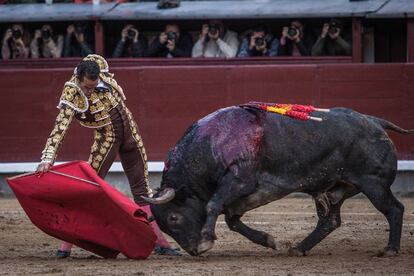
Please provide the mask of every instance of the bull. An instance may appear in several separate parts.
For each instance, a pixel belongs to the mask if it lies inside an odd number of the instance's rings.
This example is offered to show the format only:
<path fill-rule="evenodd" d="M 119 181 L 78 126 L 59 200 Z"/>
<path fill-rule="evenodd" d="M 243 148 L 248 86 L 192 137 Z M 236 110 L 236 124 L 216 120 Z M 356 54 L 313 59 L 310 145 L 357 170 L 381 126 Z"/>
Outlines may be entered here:
<path fill-rule="evenodd" d="M 413 134 L 414 130 L 406 130 L 384 119 L 362 114 L 346 108 L 334 108 L 328 113 L 315 111 L 312 115 L 322 118 L 322 122 L 298 120 L 246 106 L 234 106 L 221 109 L 199 120 L 191 125 L 173 149 L 168 153 L 159 191 L 151 198 L 147 198 L 154 216 L 161 229 L 172 237 L 190 255 L 199 255 L 211 249 L 216 239 L 215 227 L 218 216 L 224 213 L 226 223 L 230 230 L 237 232 L 256 244 L 276 249 L 275 239 L 267 233 L 253 229 L 240 221 L 244 213 L 295 192 L 306 193 L 313 197 L 318 217 L 316 228 L 301 242 L 290 248 L 289 253 L 296 255 L 305 255 L 316 245 L 341 225 L 340 207 L 345 200 L 362 192 L 386 218 L 390 227 L 388 244 L 382 252 L 388 255 L 397 254 L 399 250 L 404 206 L 395 198 L 390 189 L 397 172 L 396 150 L 385 129 L 404 134 Z"/>

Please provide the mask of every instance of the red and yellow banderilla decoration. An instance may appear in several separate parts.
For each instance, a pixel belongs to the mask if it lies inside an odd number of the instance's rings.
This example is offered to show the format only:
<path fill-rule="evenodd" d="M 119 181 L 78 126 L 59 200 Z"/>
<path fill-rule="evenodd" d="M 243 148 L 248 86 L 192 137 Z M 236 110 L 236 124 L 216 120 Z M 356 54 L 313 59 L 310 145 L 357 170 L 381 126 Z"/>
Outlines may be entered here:
<path fill-rule="evenodd" d="M 321 118 L 310 116 L 310 113 L 314 111 L 327 112 L 331 111 L 328 109 L 324 109 L 316 108 L 310 105 L 286 104 L 271 103 L 253 102 L 248 103 L 240 106 L 256 108 L 270 112 L 273 112 L 278 114 L 287 116 L 295 119 L 302 120 L 312 120 L 320 122 L 324 120 Z"/>

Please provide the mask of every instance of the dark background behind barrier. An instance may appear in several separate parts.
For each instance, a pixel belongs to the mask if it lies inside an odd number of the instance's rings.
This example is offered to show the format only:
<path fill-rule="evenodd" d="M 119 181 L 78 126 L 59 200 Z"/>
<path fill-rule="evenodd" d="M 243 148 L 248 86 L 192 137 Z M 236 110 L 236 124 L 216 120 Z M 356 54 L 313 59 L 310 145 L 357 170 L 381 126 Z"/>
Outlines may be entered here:
<path fill-rule="evenodd" d="M 270 102 L 308 104 L 323 108 L 338 106 L 349 107 L 361 112 L 385 118 L 405 128 L 414 128 L 414 64 L 336 64 L 280 65 L 274 64 L 240 65 L 224 64 L 210 65 L 188 65 L 125 67 L 110 67 L 127 95 L 127 104 L 137 120 L 149 157 L 151 161 L 163 160 L 169 148 L 174 146 L 185 130 L 191 123 L 221 107 L 243 103 L 253 100 Z M 0 115 L 0 162 L 35 162 L 39 160 L 41 151 L 52 128 L 57 111 L 56 107 L 65 81 L 69 80 L 73 67 L 48 69 L 0 69 L 0 88 L 3 93 Z M 81 127 L 75 119 L 58 156 L 58 160 L 87 159 L 93 136 L 92 131 Z M 399 151 L 399 159 L 414 159 L 414 137 L 390 134 Z"/>

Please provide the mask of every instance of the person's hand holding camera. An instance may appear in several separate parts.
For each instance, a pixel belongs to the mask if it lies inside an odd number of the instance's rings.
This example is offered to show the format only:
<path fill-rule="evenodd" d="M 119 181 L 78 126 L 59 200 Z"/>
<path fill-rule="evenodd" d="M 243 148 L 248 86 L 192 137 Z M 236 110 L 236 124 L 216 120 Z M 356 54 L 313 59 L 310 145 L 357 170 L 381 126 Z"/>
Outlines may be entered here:
<path fill-rule="evenodd" d="M 75 28 L 73 24 L 70 24 L 67 28 L 67 33 L 68 35 L 72 35 L 75 31 Z"/>
<path fill-rule="evenodd" d="M 128 29 L 130 28 L 126 27 L 122 30 L 121 35 L 121 39 L 124 43 L 125 42 L 128 36 Z"/>
<path fill-rule="evenodd" d="M 214 33 L 208 32 L 208 34 L 209 38 L 215 41 L 217 41 L 219 38 L 219 31 L 217 31 Z"/>
<path fill-rule="evenodd" d="M 40 30 L 38 29 L 36 29 L 34 35 L 34 39 L 36 39 L 36 40 L 41 38 L 42 35 Z"/>
<path fill-rule="evenodd" d="M 324 23 L 323 28 L 322 26 L 321 38 L 325 38 L 329 31 L 329 25 L 328 23 Z"/>
<path fill-rule="evenodd" d="M 79 43 L 83 43 L 84 41 L 84 33 L 80 33 L 76 32 L 74 33 L 76 38 Z"/>
<path fill-rule="evenodd" d="M 265 54 L 267 51 L 267 44 L 265 39 L 261 37 L 257 37 L 255 41 L 256 46 L 254 47 L 256 47 L 256 51 L 261 52 L 263 54 Z M 260 40 L 260 44 L 259 42 Z"/>
<path fill-rule="evenodd" d="M 138 30 L 134 28 L 130 28 L 128 32 L 129 37 L 132 39 L 134 43 L 138 42 L 139 35 L 139 31 Z"/>
<path fill-rule="evenodd" d="M 167 49 L 171 52 L 174 51 L 176 45 L 175 44 L 175 39 L 173 40 L 167 40 L 167 46 L 166 44 Z"/>
<path fill-rule="evenodd" d="M 300 33 L 299 29 L 298 29 L 295 27 L 291 27 L 289 28 L 288 29 L 287 34 L 287 38 L 297 43 L 301 42 L 300 41 Z"/>
<path fill-rule="evenodd" d="M 337 27 L 334 27 L 334 28 L 331 26 L 328 32 L 329 37 L 333 40 L 337 39 L 340 35 L 341 29 Z"/>
<path fill-rule="evenodd" d="M 164 44 L 167 43 L 168 37 L 167 39 L 167 34 L 164 32 L 162 32 L 159 36 L 159 40 L 160 44 Z"/>
<path fill-rule="evenodd" d="M 259 52 L 266 53 L 267 49 L 267 45 L 266 41 L 262 35 L 254 34 L 250 37 L 249 47 L 250 51 L 254 49 Z"/>
<path fill-rule="evenodd" d="M 287 38 L 288 37 L 288 33 L 289 27 L 285 26 L 284 28 L 283 26 L 282 33 L 282 38 Z"/>

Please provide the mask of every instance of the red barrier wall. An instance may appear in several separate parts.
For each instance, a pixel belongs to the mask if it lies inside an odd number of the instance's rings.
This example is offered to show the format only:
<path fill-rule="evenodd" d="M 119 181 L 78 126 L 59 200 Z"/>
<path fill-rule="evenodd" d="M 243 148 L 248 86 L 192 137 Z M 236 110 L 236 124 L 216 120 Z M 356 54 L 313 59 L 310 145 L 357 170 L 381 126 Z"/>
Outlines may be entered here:
<path fill-rule="evenodd" d="M 339 106 L 352 108 L 358 111 L 381 117 L 394 122 L 405 128 L 414 128 L 414 64 L 335 64 L 281 65 L 273 64 L 243 65 L 222 63 L 211 65 L 178 65 L 164 66 L 110 67 L 127 95 L 127 104 L 137 120 L 150 160 L 154 161 L 163 160 L 168 149 L 173 146 L 192 122 L 219 108 L 246 102 L 253 100 L 270 102 L 310 104 L 324 108 Z M 0 162 L 38 161 L 47 137 L 52 128 L 57 111 L 56 107 L 64 82 L 70 78 L 73 68 L 33 69 L 5 69 L 0 69 L 0 91 L 2 91 L 2 108 L 0 112 Z M 57 160 L 87 159 L 93 136 L 89 129 L 82 128 L 74 120 Z M 401 159 L 414 159 L 414 136 L 404 136 L 391 133 L 391 137 L 395 142 Z"/>

